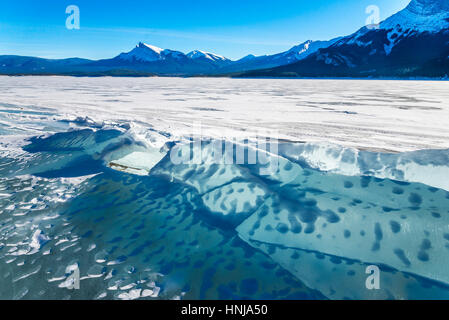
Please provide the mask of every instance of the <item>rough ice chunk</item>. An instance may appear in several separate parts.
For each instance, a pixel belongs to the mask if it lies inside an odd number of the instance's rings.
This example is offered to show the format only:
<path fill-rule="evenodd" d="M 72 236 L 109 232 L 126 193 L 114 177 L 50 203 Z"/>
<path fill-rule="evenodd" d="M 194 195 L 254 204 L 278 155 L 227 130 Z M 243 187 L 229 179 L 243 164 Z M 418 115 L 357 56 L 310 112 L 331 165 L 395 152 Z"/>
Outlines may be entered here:
<path fill-rule="evenodd" d="M 39 229 L 35 231 L 31 239 L 31 241 L 29 245 L 32 250 L 31 251 L 32 253 L 36 252 L 46 243 L 51 239 L 40 230 Z"/>

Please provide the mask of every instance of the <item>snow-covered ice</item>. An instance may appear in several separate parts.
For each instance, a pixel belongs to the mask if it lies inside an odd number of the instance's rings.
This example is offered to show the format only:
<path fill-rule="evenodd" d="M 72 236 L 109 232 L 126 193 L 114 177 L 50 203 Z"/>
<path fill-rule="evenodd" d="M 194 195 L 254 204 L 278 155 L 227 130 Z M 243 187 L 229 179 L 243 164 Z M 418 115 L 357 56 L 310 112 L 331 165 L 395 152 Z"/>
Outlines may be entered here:
<path fill-rule="evenodd" d="M 368 150 L 399 152 L 423 149 L 449 149 L 449 93 L 447 82 L 431 81 L 420 81 L 296 80 L 203 78 L 100 78 L 40 77 L 0 77 L 0 103 L 25 108 L 44 108 L 51 111 L 56 119 L 88 117 L 100 123 L 104 121 L 137 122 L 173 134 L 190 134 L 194 123 L 201 122 L 204 135 L 223 137 L 223 130 L 227 128 L 226 134 L 242 135 L 246 131 L 254 131 L 261 128 L 278 130 L 280 138 L 300 142 L 322 142 Z"/>

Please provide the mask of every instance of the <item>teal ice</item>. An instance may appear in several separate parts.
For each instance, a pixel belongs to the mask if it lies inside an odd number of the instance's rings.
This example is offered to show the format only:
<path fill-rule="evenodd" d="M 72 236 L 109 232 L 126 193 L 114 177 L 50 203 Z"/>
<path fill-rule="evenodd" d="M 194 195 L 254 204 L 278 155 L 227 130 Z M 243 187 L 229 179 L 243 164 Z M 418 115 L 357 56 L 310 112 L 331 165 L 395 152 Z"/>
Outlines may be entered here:
<path fill-rule="evenodd" d="M 449 192 L 441 188 L 403 179 L 378 178 L 367 170 L 362 174 L 352 176 L 321 171 L 292 156 L 293 145 L 276 156 L 267 152 L 266 157 L 275 157 L 276 169 L 269 175 L 260 174 L 267 165 L 247 164 L 230 164 L 208 161 L 215 156 L 212 142 L 169 141 L 158 149 L 150 148 L 129 133 L 129 125 L 125 123 L 106 126 L 55 121 L 41 124 L 60 133 L 32 138 L 15 154 L 2 151 L 0 161 L 0 298 L 9 299 L 365 299 L 449 299 Z M 175 165 L 169 156 L 174 147 L 194 157 L 200 152 L 206 156 L 201 161 Z M 380 266 L 380 290 L 368 290 L 365 285 L 366 268 L 371 265 Z M 80 269 L 80 290 L 68 290 L 72 268 Z M 11 128 L 1 128 L 3 139 L 21 134 Z"/>

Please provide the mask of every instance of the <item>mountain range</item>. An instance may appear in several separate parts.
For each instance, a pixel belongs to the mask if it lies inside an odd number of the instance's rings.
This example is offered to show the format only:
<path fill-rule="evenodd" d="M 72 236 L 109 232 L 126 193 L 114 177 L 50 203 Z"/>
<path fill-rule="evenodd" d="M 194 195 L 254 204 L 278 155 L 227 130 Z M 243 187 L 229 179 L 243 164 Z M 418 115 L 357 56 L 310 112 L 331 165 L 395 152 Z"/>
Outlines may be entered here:
<path fill-rule="evenodd" d="M 305 58 L 291 64 L 268 69 L 242 73 L 241 76 L 252 77 L 268 76 L 273 77 L 385 77 L 405 78 L 416 77 L 447 78 L 449 74 L 449 0 L 412 0 L 406 8 L 382 22 L 377 26 L 367 26 L 348 36 L 342 38 L 331 45 L 321 49 Z"/>
<path fill-rule="evenodd" d="M 269 77 L 390 77 L 401 78 L 420 77 L 447 78 L 449 74 L 449 0 L 412 0 L 406 8 L 377 25 L 364 27 L 350 35 L 326 41 L 306 41 L 284 52 L 272 55 L 260 56 L 249 55 L 237 61 L 233 61 L 217 54 L 196 50 L 186 54 L 182 52 L 168 49 L 162 49 L 142 42 L 129 52 L 122 53 L 112 59 L 96 60 L 98 61 L 76 58 L 55 60 L 20 56 L 0 56 L 0 74 L 13 75 L 35 75 L 50 74 L 100 76 L 106 75 L 117 76 L 206 76 Z"/>
<path fill-rule="evenodd" d="M 202 75 L 215 75 L 275 67 L 299 61 L 317 50 L 328 46 L 339 39 L 328 41 L 308 41 L 292 48 L 288 51 L 273 55 L 259 56 L 249 55 L 239 60 L 234 61 L 213 53 L 197 50 L 185 54 L 179 51 L 164 49 L 144 43 L 140 43 L 130 52 L 122 53 L 114 58 L 95 61 L 77 58 L 54 60 L 31 57 L 15 56 L 0 56 L 0 74 L 58 74 L 91 75 L 171 75 L 175 76 Z"/>

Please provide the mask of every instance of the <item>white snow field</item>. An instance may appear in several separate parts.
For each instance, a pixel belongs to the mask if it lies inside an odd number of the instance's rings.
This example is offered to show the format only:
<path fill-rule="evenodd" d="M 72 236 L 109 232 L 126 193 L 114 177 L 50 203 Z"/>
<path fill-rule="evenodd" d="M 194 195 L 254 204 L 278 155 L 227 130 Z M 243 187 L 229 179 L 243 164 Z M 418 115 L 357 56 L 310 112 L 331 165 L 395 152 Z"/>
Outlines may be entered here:
<path fill-rule="evenodd" d="M 421 81 L 297 80 L 202 78 L 83 78 L 61 77 L 0 77 L 0 103 L 26 107 L 43 107 L 53 109 L 62 117 L 88 117 L 96 121 L 136 121 L 173 134 L 191 133 L 190 129 L 194 123 L 201 122 L 204 135 L 224 137 L 223 128 L 230 129 L 241 136 L 242 131 L 264 129 L 277 129 L 281 138 L 292 141 L 331 143 L 363 150 L 395 152 L 413 151 L 423 149 L 449 149 L 449 84 L 445 82 Z M 226 136 L 233 134 L 227 131 Z"/>

